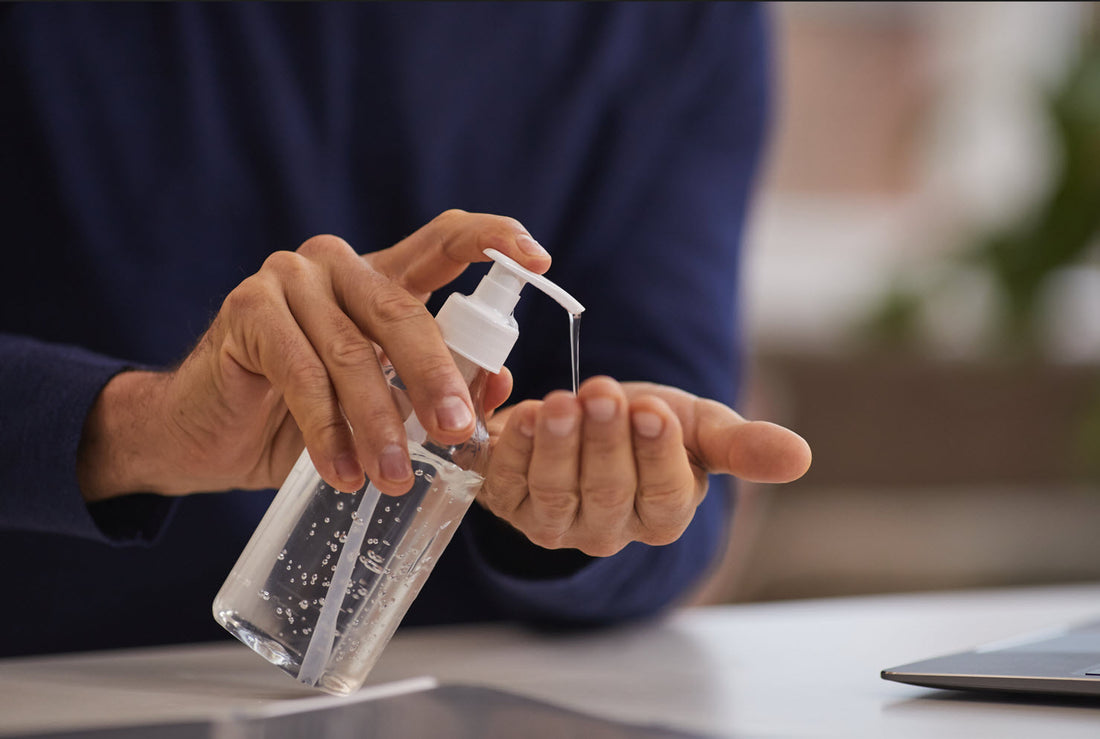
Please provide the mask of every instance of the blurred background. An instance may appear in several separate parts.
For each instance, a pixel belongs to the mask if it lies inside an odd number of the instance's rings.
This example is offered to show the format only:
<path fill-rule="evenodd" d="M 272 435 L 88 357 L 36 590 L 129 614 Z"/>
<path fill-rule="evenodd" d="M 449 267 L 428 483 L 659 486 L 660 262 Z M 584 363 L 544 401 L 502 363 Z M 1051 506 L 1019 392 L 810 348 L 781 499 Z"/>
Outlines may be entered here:
<path fill-rule="evenodd" d="M 814 3 L 775 3 L 777 114 L 768 165 L 747 244 L 745 315 L 751 352 L 744 412 L 788 425 L 803 434 L 814 448 L 814 466 L 804 479 L 786 486 L 743 485 L 729 553 L 698 600 L 724 602 L 1100 579 L 1100 9 L 1097 3 Z"/>

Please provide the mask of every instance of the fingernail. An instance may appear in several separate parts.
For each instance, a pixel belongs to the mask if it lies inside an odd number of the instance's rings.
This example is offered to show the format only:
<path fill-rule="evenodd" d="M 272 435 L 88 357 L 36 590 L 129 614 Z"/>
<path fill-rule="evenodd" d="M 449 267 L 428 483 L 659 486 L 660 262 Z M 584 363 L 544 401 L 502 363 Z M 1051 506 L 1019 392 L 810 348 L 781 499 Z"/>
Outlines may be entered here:
<path fill-rule="evenodd" d="M 546 419 L 545 424 L 546 429 L 554 436 L 564 437 L 571 434 L 576 426 L 576 417 L 572 415 L 566 416 L 551 416 Z"/>
<path fill-rule="evenodd" d="M 354 455 L 345 453 L 338 456 L 334 461 L 334 467 L 340 479 L 351 483 L 355 483 L 359 482 L 363 474 L 362 469 Z"/>
<path fill-rule="evenodd" d="M 530 256 L 548 256 L 548 252 L 536 241 L 529 234 L 521 234 L 516 237 L 516 242 L 520 249 L 526 254 Z"/>
<path fill-rule="evenodd" d="M 461 430 L 467 428 L 473 421 L 473 416 L 467 404 L 460 398 L 456 396 L 448 396 L 439 403 L 436 409 L 437 420 L 441 428 L 448 430 Z"/>
<path fill-rule="evenodd" d="M 411 467 L 404 450 L 399 445 L 389 445 L 383 449 L 379 459 L 381 474 L 387 479 L 394 481 L 402 481 L 406 479 L 412 474 Z"/>
<path fill-rule="evenodd" d="M 659 415 L 649 412 L 643 411 L 633 414 L 632 419 L 632 423 L 635 430 L 641 437 L 653 439 L 659 436 L 663 429 L 663 421 Z"/>
<path fill-rule="evenodd" d="M 606 397 L 595 397 L 584 400 L 584 404 L 587 415 L 593 420 L 599 422 L 605 422 L 609 421 L 614 417 L 616 409 L 616 404 L 614 399 Z"/>
<path fill-rule="evenodd" d="M 524 416 L 519 419 L 518 428 L 521 434 L 528 438 L 533 438 L 535 434 L 535 429 L 533 420 L 528 416 Z"/>

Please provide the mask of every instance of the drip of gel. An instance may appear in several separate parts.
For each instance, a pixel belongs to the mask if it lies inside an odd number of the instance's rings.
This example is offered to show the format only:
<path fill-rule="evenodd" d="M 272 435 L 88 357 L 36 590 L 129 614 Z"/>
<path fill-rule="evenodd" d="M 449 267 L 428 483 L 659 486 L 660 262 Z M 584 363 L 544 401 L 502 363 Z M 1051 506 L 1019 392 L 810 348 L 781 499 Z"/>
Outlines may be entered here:
<path fill-rule="evenodd" d="M 570 342 L 571 363 L 572 371 L 572 388 L 575 396 L 579 389 L 580 370 L 579 363 L 579 338 L 581 313 L 569 313 Z"/>

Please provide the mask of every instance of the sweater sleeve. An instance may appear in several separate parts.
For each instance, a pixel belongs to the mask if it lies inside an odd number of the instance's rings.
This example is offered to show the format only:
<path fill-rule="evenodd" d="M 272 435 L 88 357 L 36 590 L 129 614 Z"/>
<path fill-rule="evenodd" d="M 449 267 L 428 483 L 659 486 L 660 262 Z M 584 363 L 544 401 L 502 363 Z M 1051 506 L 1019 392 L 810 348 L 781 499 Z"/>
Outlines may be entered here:
<path fill-rule="evenodd" d="M 126 363 L 74 347 L 47 343 L 17 335 L 0 334 L 0 448 L 0 528 L 9 530 L 49 532 L 114 543 L 149 542 L 159 530 L 172 506 L 168 500 L 152 495 L 133 495 L 89 506 L 82 497 L 76 477 L 76 457 L 86 417 L 101 389 L 115 374 L 126 369 Z"/>
<path fill-rule="evenodd" d="M 588 101 L 603 113 L 591 123 L 598 146 L 590 149 L 584 176 L 573 196 L 580 205 L 560 223 L 529 227 L 554 252 L 553 278 L 587 305 L 581 333 L 582 376 L 607 374 L 621 380 L 646 380 L 675 386 L 734 406 L 737 380 L 739 338 L 737 290 L 742 229 L 765 128 L 767 71 L 765 21 L 759 8 L 705 4 L 694 7 L 697 22 L 673 44 L 652 43 L 620 55 L 625 71 L 612 88 L 604 87 L 605 102 Z M 664 548 L 635 543 L 605 559 L 583 558 L 576 551 L 536 553 L 527 541 L 501 541 L 502 533 L 486 525 L 477 509 L 460 531 L 491 600 L 508 616 L 541 621 L 591 624 L 652 615 L 675 603 L 705 575 L 723 547 L 732 501 L 731 480 L 712 477 L 708 493 L 683 537 Z M 540 397 L 569 378 L 568 352 L 563 350 L 564 318 L 550 300 L 521 302 L 521 340 L 509 363 L 516 378 L 516 397 Z"/>

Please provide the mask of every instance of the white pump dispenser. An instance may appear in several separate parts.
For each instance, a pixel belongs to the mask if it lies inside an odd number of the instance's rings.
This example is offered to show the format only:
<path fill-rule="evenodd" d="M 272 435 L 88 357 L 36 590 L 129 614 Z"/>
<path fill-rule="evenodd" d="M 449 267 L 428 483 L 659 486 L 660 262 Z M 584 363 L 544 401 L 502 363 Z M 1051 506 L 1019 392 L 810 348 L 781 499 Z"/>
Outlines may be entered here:
<path fill-rule="evenodd" d="M 527 284 L 533 285 L 556 301 L 574 317 L 585 311 L 583 305 L 563 289 L 543 276 L 529 271 L 496 249 L 485 249 L 484 254 L 494 260 L 494 264 L 470 296 L 452 293 L 437 314 L 436 319 L 444 339 L 451 350 L 493 373 L 499 372 L 518 337 L 518 326 L 511 313 L 519 299 L 522 288 Z"/>

